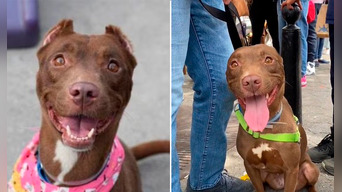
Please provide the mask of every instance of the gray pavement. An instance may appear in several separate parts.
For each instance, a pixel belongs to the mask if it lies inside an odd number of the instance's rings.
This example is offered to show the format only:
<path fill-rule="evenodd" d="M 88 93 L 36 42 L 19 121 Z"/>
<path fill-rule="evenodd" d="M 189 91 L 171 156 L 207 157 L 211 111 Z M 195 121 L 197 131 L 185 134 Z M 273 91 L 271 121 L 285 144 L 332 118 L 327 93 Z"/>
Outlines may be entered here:
<path fill-rule="evenodd" d="M 330 95 L 331 95 L 330 76 L 330 65 L 320 65 L 320 67 L 316 69 L 316 75 L 307 77 L 308 84 L 306 88 L 302 88 L 302 111 L 303 125 L 308 137 L 308 147 L 314 147 L 319 143 L 323 137 L 330 133 L 330 127 L 332 124 L 332 114 L 333 108 Z M 183 190 L 185 189 L 188 176 L 190 169 L 190 153 L 189 144 L 191 120 L 192 111 L 193 93 L 192 89 L 193 83 L 189 76 L 186 76 L 183 87 L 184 95 L 184 99 L 178 114 L 177 125 L 177 148 L 180 160 L 180 169 L 181 185 Z M 225 169 L 227 169 L 229 174 L 237 177 L 241 177 L 244 174 L 245 170 L 242 159 L 237 152 L 235 145 L 238 125 L 238 122 L 233 112 L 227 127 L 226 135 L 228 139 L 228 143 L 226 157 Z M 322 168 L 321 164 L 316 164 L 320 170 L 320 176 L 316 188 L 320 192 L 334 192 L 334 177 L 327 174 Z M 325 59 L 329 60 L 328 55 L 323 55 Z M 268 192 L 272 192 L 274 190 L 267 190 Z"/>
<path fill-rule="evenodd" d="M 169 55 L 170 50 L 169 39 L 170 34 L 169 19 L 169 1 L 151 0 L 143 3 L 131 0 L 125 1 L 111 1 L 107 0 L 87 1 L 76 0 L 72 1 L 66 0 L 55 1 L 51 0 L 39 0 L 40 21 L 42 36 L 61 19 L 70 18 L 74 20 L 74 29 L 78 32 L 88 34 L 103 34 L 106 25 L 111 24 L 119 26 L 132 42 L 134 50 L 138 63 L 134 76 L 134 85 L 131 100 L 124 114 L 119 130 L 118 135 L 130 146 L 154 139 L 169 139 L 170 134 L 169 95 L 170 64 Z M 35 92 L 35 74 L 38 68 L 36 56 L 37 47 L 32 48 L 9 50 L 7 54 L 7 170 L 7 178 L 9 179 L 14 164 L 24 146 L 29 142 L 35 132 L 39 130 L 40 122 L 40 107 Z M 168 155 L 157 155 L 138 162 L 142 178 L 144 191 L 169 191 L 169 170 L 170 164 Z"/>

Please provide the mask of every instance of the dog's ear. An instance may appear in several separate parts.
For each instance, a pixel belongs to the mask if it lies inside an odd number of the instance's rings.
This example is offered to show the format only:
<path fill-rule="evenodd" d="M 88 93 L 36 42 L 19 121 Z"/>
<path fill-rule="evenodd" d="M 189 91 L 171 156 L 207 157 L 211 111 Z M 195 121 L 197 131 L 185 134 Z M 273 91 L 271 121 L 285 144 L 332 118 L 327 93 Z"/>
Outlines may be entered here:
<path fill-rule="evenodd" d="M 280 54 L 277 54 L 277 58 L 279 63 L 283 66 L 284 66 L 283 63 L 283 59 Z"/>
<path fill-rule="evenodd" d="M 43 42 L 43 46 L 44 46 L 50 43 L 58 37 L 64 35 L 68 35 L 74 33 L 73 28 L 73 21 L 68 19 L 63 19 L 65 20 L 60 21 L 56 26 L 51 29 L 50 30 L 45 37 Z"/>
<path fill-rule="evenodd" d="M 127 50 L 127 51 L 133 55 L 133 48 L 131 43 L 128 39 L 122 32 L 118 27 L 111 25 L 110 25 L 105 28 L 106 32 L 106 34 L 109 34 L 114 36 L 118 39 L 121 44 L 121 46 Z"/>

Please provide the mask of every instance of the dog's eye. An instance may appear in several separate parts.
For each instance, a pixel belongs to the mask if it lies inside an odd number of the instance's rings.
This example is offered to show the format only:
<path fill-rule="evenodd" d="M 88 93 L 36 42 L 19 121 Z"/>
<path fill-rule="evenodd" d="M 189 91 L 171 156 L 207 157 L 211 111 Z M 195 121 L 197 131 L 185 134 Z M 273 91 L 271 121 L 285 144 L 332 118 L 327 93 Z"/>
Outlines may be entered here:
<path fill-rule="evenodd" d="M 230 65 L 231 68 L 235 68 L 239 66 L 239 64 L 235 61 L 233 61 Z"/>
<path fill-rule="evenodd" d="M 265 59 L 265 63 L 268 64 L 272 64 L 273 63 L 273 59 L 270 57 L 266 57 Z"/>
<path fill-rule="evenodd" d="M 53 60 L 53 64 L 56 66 L 63 66 L 65 64 L 65 60 L 63 56 L 60 55 L 58 56 Z"/>
<path fill-rule="evenodd" d="M 118 66 L 120 65 L 118 65 L 116 60 L 111 60 L 108 65 L 108 70 L 115 73 L 118 72 L 120 67 Z"/>

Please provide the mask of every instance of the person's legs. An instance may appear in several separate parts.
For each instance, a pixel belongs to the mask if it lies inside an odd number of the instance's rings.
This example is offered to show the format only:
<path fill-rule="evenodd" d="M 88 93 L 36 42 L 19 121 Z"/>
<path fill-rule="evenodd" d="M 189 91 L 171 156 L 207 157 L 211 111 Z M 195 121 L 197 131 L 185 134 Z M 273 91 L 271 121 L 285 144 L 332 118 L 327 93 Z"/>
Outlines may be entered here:
<path fill-rule="evenodd" d="M 333 24 L 329 24 L 329 32 L 330 50 L 330 58 L 331 62 L 330 75 L 330 80 L 332 89 L 331 96 L 333 105 L 334 107 L 334 26 Z M 334 138 L 334 109 L 333 112 L 333 125 L 331 129 L 331 133 L 333 140 Z"/>
<path fill-rule="evenodd" d="M 302 6 L 303 9 L 302 9 L 300 18 L 299 19 L 296 23 L 300 29 L 301 33 L 301 60 L 302 58 L 301 67 L 301 75 L 304 76 L 306 72 L 307 65 L 307 56 L 308 52 L 307 48 L 308 46 L 307 42 L 308 30 L 307 18 L 309 1 L 307 0 L 301 0 Z"/>
<path fill-rule="evenodd" d="M 301 70 L 302 82 L 302 86 L 306 86 L 306 79 L 305 75 L 306 71 L 307 53 L 307 44 L 308 26 L 307 21 L 308 7 L 309 3 L 308 0 L 301 0 L 302 6 L 301 14 L 299 19 L 296 23 L 296 25 L 300 28 L 301 36 Z M 286 25 L 285 21 L 282 17 L 281 6 L 281 0 L 278 0 L 277 5 L 278 18 L 279 34 L 279 41 L 281 46 L 282 38 L 282 28 Z"/>
<path fill-rule="evenodd" d="M 317 38 L 319 39 L 318 42 L 316 55 L 316 59 L 320 59 L 322 57 L 322 53 L 324 44 L 324 38 Z"/>
<path fill-rule="evenodd" d="M 200 4 L 197 0 L 191 3 L 191 15 L 189 48 L 186 63 L 190 77 L 194 80 L 194 98 L 192 122 L 191 135 L 191 167 L 189 179 L 189 183 L 192 190 L 200 190 L 212 188 L 220 181 L 225 160 L 227 142 L 225 134 L 227 123 L 231 113 L 234 97 L 228 90 L 225 74 L 228 59 L 232 53 L 233 49 L 226 25 L 225 23 L 211 16 Z M 212 6 L 223 9 L 223 1 L 208 1 L 206 2 Z"/>
<path fill-rule="evenodd" d="M 315 3 L 315 15 L 318 16 L 319 12 L 320 9 L 322 4 L 318 3 Z M 317 18 L 316 19 L 317 21 Z"/>
<path fill-rule="evenodd" d="M 315 19 L 309 24 L 308 25 L 308 32 L 307 41 L 308 47 L 307 60 L 307 64 L 306 75 L 310 75 L 315 74 L 315 63 L 314 63 L 316 52 L 317 38 L 316 29 L 315 31 L 316 24 L 316 20 L 317 18 L 315 14 Z"/>
<path fill-rule="evenodd" d="M 172 114 L 172 139 L 171 137 L 172 144 L 171 148 L 172 162 L 172 192 L 181 192 L 179 174 L 179 161 L 177 152 L 176 147 L 176 122 L 177 112 L 180 105 L 182 101 L 183 95 L 182 87 L 184 79 L 183 70 L 184 65 L 186 57 L 188 44 L 189 35 L 190 15 L 190 8 L 191 0 L 172 0 L 172 11 L 171 22 L 172 30 L 171 55 L 172 63 L 171 67 L 172 72 L 171 76 L 172 82 L 171 86 L 172 88 L 171 98 L 172 108 L 171 106 Z"/>
<path fill-rule="evenodd" d="M 282 28 L 286 26 L 286 23 L 282 16 L 281 6 L 282 0 L 277 0 L 277 7 L 278 23 L 278 31 L 279 39 L 280 49 L 281 51 L 282 37 Z"/>
<path fill-rule="evenodd" d="M 320 59 L 322 55 L 322 52 L 324 43 L 324 39 L 322 38 L 317 38 L 316 52 L 315 59 Z M 322 4 L 315 4 L 316 17 L 317 15 L 318 17 L 319 11 L 320 9 Z"/>
<path fill-rule="evenodd" d="M 313 62 L 315 58 L 316 52 L 317 36 L 315 28 L 316 24 L 316 16 L 315 18 L 308 26 L 308 35 L 307 39 L 308 45 L 308 52 L 307 61 L 309 62 Z"/>
<path fill-rule="evenodd" d="M 274 2 L 273 0 L 268 0 L 267 13 L 266 19 L 268 23 L 268 28 L 272 38 L 273 46 L 278 52 L 279 53 L 280 53 L 279 36 L 278 22 L 277 5 L 277 1 Z M 263 9 L 260 10 L 264 11 Z"/>
<path fill-rule="evenodd" d="M 322 162 L 322 166 L 324 170 L 325 170 L 330 174 L 334 175 L 334 26 L 333 24 L 329 24 L 329 28 L 330 52 L 331 67 L 330 70 L 330 80 L 332 88 L 331 97 L 333 105 L 333 113 L 332 126 L 330 127 L 331 131 L 332 132 L 325 137 L 324 137 L 322 141 L 316 146 L 308 150 L 308 153 L 313 162 L 319 163 Z"/>
<path fill-rule="evenodd" d="M 265 15 L 264 6 L 267 2 L 264 1 L 266 0 L 254 0 L 251 5 L 250 10 L 250 18 L 252 26 L 253 37 L 252 38 L 252 45 L 259 44 L 260 44 L 263 31 L 264 27 L 265 19 Z"/>
<path fill-rule="evenodd" d="M 197 0 L 193 0 L 191 7 L 191 13 L 190 34 L 187 59 L 186 57 L 186 63 L 189 75 L 194 80 L 194 97 L 190 147 L 191 149 L 191 167 L 187 187 L 187 191 L 197 191 L 206 192 L 213 191 L 217 192 L 222 191 L 228 191 L 232 192 L 243 191 L 248 192 L 253 190 L 252 184 L 230 176 L 225 173 L 222 173 L 226 157 L 227 147 L 227 140 L 225 132 L 232 109 L 235 98 L 229 90 L 227 85 L 225 73 L 228 59 L 234 50 L 228 32 L 227 27 L 225 23 L 211 16 L 200 4 Z M 212 6 L 223 9 L 223 1 L 210 1 L 205 1 Z"/>

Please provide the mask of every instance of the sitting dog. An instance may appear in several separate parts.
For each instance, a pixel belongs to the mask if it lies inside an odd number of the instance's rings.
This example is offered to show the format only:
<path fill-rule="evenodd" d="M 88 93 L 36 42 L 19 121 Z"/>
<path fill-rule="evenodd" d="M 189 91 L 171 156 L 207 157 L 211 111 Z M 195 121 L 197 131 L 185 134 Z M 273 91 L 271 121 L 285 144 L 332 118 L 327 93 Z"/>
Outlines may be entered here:
<path fill-rule="evenodd" d="M 15 166 L 12 178 L 9 184 L 9 189 L 13 191 L 61 191 L 78 192 L 82 191 L 91 192 L 97 191 L 134 192 L 141 192 L 141 184 L 136 159 L 140 159 L 153 154 L 164 152 L 169 152 L 169 141 L 158 141 L 146 143 L 130 150 L 120 141 L 116 135 L 121 117 L 131 95 L 133 71 L 137 63 L 133 55 L 131 43 L 117 26 L 107 26 L 104 35 L 83 35 L 73 32 L 73 25 L 71 20 L 62 20 L 59 24 L 52 28 L 45 37 L 42 45 L 37 54 L 39 62 L 39 70 L 37 74 L 37 93 L 41 105 L 42 121 L 40 133 L 36 134 L 31 142 L 24 150 Z"/>
<path fill-rule="evenodd" d="M 293 192 L 301 189 L 307 187 L 310 192 L 315 192 L 315 184 L 318 180 L 319 172 L 306 152 L 307 148 L 307 140 L 305 131 L 294 116 L 291 108 L 284 96 L 285 82 L 285 76 L 282 58 L 273 47 L 262 44 L 254 46 L 239 48 L 229 58 L 226 75 L 229 87 L 238 100 L 238 105 L 235 106 L 235 112 L 240 124 L 237 139 L 237 148 L 238 152 L 243 159 L 246 170 L 257 192 L 264 192 L 264 183 L 268 183 L 270 187 L 277 190 L 282 189 L 286 192 Z"/>

